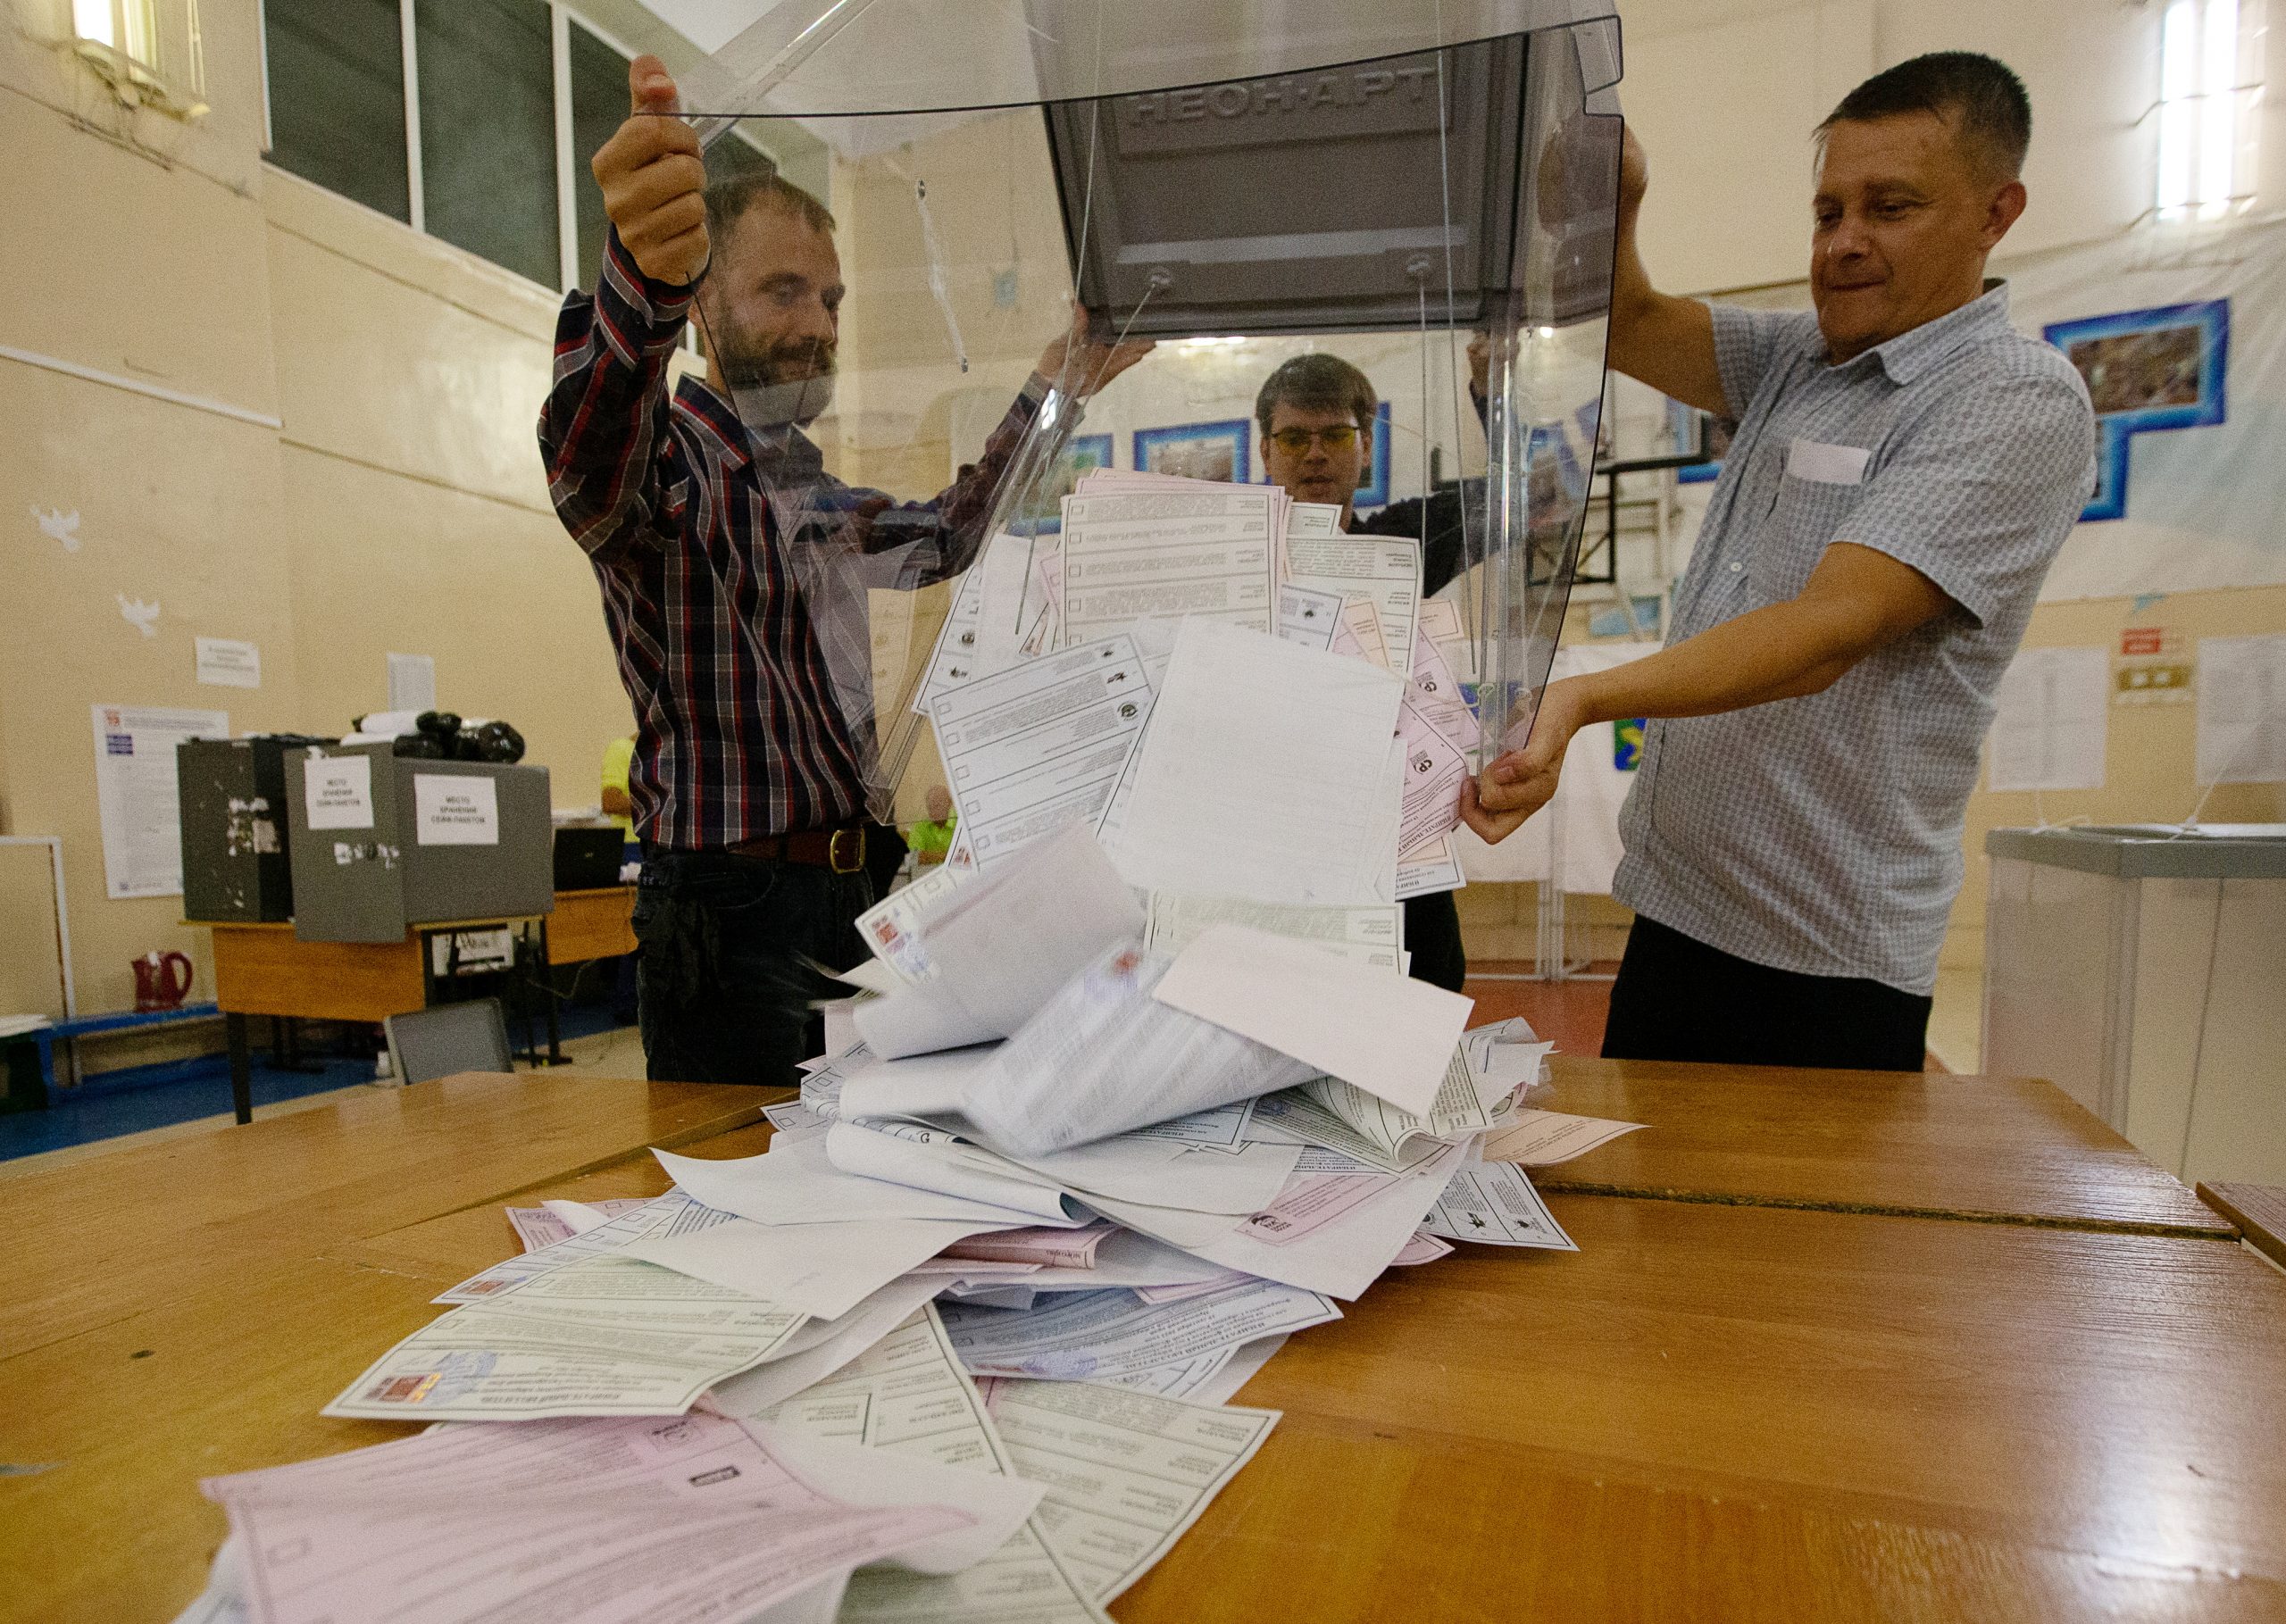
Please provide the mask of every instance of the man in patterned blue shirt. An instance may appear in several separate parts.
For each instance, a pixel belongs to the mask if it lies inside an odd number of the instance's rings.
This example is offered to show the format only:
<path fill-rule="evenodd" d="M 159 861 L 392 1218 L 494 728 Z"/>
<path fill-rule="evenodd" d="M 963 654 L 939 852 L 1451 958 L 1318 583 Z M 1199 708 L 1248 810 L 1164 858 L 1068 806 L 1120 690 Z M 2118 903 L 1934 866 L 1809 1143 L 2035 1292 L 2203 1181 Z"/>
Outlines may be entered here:
<path fill-rule="evenodd" d="M 1739 425 L 1675 601 L 1670 646 L 1638 662 L 1548 685 L 1527 745 L 1495 762 L 1464 802 L 1464 816 L 1484 838 L 1500 839 L 1550 796 L 1570 737 L 1583 726 L 1652 718 L 1620 827 L 1626 850 L 1614 893 L 1638 913 L 1612 998 L 1606 1056 L 1893 1070 L 1921 1068 L 1939 952 L 1962 873 L 1962 825 L 1998 684 L 2022 636 L 2047 570 L 2093 487 L 2094 420 L 2082 383 L 2063 355 L 2010 328 L 2005 286 L 1984 279 L 1985 259 L 2023 212 L 2031 106 L 2015 75 L 1990 57 L 1948 52 L 1914 59 L 1865 82 L 1822 124 L 1809 280 L 1815 313 L 1747 311 L 1663 295 L 1653 288 L 1635 246 L 1648 168 L 1631 134 L 1623 156 L 1609 355 L 1619 371 Z"/>

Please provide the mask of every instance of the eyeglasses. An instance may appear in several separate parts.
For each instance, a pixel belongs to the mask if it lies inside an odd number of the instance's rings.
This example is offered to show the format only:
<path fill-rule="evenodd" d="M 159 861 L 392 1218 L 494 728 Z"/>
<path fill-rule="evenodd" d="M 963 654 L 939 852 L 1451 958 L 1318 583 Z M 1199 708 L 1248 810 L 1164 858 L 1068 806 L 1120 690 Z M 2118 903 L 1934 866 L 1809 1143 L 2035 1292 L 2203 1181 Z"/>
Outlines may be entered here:
<path fill-rule="evenodd" d="M 1322 444 L 1331 452 L 1345 451 L 1356 444 L 1359 437 L 1359 429 L 1352 423 L 1319 429 L 1289 428 L 1270 434 L 1267 438 L 1289 457 L 1306 454 L 1314 444 Z"/>

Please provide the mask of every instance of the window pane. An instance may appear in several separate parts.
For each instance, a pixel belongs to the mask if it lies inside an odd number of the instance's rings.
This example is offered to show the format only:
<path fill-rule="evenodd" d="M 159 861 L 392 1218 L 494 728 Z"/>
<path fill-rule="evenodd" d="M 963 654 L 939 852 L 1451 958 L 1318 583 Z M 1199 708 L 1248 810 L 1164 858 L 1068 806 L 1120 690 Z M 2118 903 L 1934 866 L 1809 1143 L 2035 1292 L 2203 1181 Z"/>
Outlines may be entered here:
<path fill-rule="evenodd" d="M 610 138 L 629 114 L 628 63 L 616 51 L 575 23 L 569 29 L 573 129 L 573 165 L 576 193 L 580 286 L 592 290 L 597 283 L 606 222 L 602 196 L 589 166 L 595 152 Z"/>
<path fill-rule="evenodd" d="M 265 12 L 272 160 L 282 168 L 401 221 L 410 220 L 400 25 L 397 0 L 267 0 Z"/>
<path fill-rule="evenodd" d="M 428 232 L 551 287 L 560 283 L 549 12 L 543 0 L 418 0 L 415 12 L 424 222 Z"/>

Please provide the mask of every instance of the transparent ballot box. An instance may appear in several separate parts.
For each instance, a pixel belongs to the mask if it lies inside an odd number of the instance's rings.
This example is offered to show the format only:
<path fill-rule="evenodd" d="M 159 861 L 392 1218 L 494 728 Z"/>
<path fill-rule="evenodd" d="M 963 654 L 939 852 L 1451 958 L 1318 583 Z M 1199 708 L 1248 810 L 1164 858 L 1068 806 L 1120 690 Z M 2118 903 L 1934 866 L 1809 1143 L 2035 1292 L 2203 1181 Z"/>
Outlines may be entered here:
<path fill-rule="evenodd" d="M 1458 617 L 1487 745 L 1521 743 L 1559 637 L 1601 425 L 1619 154 L 1619 30 L 1606 0 L 1449 0 L 1440 7 L 1324 0 L 1264 7 L 1213 0 L 836 0 L 682 8 L 710 23 L 624 39 L 664 59 L 705 147 L 717 225 L 693 312 L 703 355 L 748 429 L 833 694 L 880 817 L 928 729 L 915 708 L 937 681 L 1011 650 L 1053 650 L 1063 501 L 1093 469 L 1259 485 L 1270 473 L 1256 393 L 1281 362 L 1315 352 L 1346 360 L 1372 384 L 1352 525 L 1420 539 L 1424 582 Z M 955 577 L 989 554 L 982 623 L 917 624 L 911 587 Z"/>

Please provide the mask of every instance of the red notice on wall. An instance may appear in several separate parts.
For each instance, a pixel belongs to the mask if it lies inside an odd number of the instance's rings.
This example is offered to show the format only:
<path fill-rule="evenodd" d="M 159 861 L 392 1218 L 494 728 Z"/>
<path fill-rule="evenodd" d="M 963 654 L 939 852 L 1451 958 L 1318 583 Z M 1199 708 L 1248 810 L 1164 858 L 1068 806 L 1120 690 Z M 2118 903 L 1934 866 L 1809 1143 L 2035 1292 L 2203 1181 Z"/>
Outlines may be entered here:
<path fill-rule="evenodd" d="M 2157 654 L 2165 652 L 2165 630 L 2158 627 L 2131 627 L 2122 629 L 2120 653 L 2123 657 Z"/>

